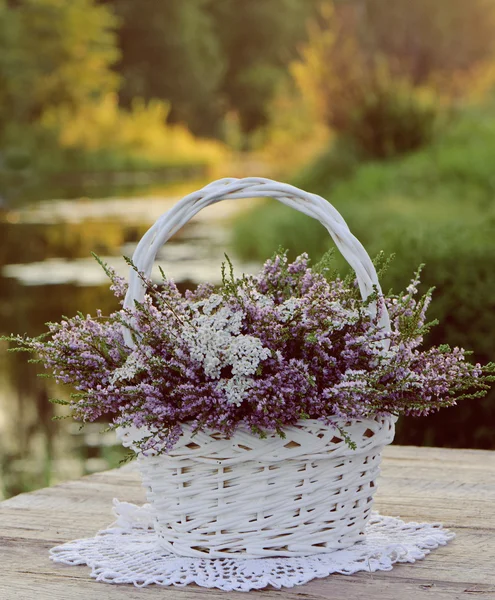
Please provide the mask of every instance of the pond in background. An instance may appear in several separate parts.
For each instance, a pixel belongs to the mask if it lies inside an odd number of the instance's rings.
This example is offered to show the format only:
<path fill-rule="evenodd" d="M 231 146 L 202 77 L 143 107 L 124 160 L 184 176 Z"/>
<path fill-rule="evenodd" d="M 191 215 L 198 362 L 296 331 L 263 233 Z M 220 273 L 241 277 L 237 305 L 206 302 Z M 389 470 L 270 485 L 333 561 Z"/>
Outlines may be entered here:
<path fill-rule="evenodd" d="M 109 290 L 107 277 L 90 254 L 94 251 L 124 276 L 129 271 L 121 255 L 130 255 L 142 235 L 155 220 L 185 194 L 201 187 L 204 182 L 191 182 L 180 186 L 171 186 L 132 197 L 29 202 L 14 209 L 4 208 L 0 215 L 0 335 L 14 333 L 36 335 L 44 331 L 46 321 L 59 321 L 62 315 L 71 316 L 77 312 L 92 313 L 100 307 L 105 314 L 119 307 Z M 6 497 L 100 470 L 116 466 L 127 452 L 116 445 L 113 433 L 101 434 L 105 424 L 95 423 L 82 428 L 70 420 L 53 421 L 53 416 L 62 414 L 60 407 L 49 402 L 49 398 L 60 396 L 60 390 L 51 380 L 37 377 L 40 368 L 28 362 L 28 356 L 23 353 L 7 353 L 7 344 L 0 342 L 0 497 Z M 220 265 L 228 248 L 228 222 L 240 210 L 244 210 L 251 201 L 221 202 L 201 212 L 160 251 L 158 260 L 167 275 L 183 289 L 204 281 L 219 282 Z M 252 272 L 260 265 L 236 263 L 239 271 Z"/>

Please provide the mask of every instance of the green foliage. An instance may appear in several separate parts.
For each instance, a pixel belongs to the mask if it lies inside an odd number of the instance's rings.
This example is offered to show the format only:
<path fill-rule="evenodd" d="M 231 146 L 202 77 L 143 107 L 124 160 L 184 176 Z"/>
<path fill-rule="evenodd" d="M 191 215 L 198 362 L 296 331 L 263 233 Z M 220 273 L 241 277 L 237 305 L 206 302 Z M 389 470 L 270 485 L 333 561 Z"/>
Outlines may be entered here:
<path fill-rule="evenodd" d="M 293 184 L 299 187 L 304 187 L 310 184 L 313 192 L 321 194 L 328 193 L 339 181 L 346 180 L 352 177 L 365 160 L 365 156 L 361 149 L 348 137 L 337 137 L 318 155 L 314 158 L 312 162 L 301 169 L 293 178 Z"/>
<path fill-rule="evenodd" d="M 345 132 L 368 156 L 378 158 L 386 158 L 412 151 L 431 142 L 439 125 L 440 117 L 439 106 L 429 98 L 423 99 L 409 84 L 395 80 L 382 81 L 378 79 L 370 84 L 370 88 L 363 97 L 359 106 L 355 107 L 355 111 L 350 117 Z"/>
<path fill-rule="evenodd" d="M 169 101 L 172 107 L 170 118 L 176 122 L 186 122 L 195 133 L 203 135 L 217 135 L 221 111 L 218 90 L 225 68 L 225 58 L 222 54 L 219 41 L 214 31 L 214 22 L 205 7 L 205 0 L 105 0 L 122 21 L 118 34 L 122 56 L 117 68 L 123 79 L 123 84 L 120 95 L 124 106 L 130 107 L 134 98 L 139 97 L 149 100 L 155 98 Z"/>
<path fill-rule="evenodd" d="M 345 430 L 340 427 L 337 427 L 339 433 L 342 437 L 346 444 L 350 449 L 355 450 L 357 449 L 357 444 L 353 441 L 352 440 L 349 435 Z"/>
<path fill-rule="evenodd" d="M 335 248 L 331 248 L 325 252 L 321 258 L 312 268 L 313 272 L 322 274 L 329 281 L 335 279 L 337 274 L 335 268 Z"/>
<path fill-rule="evenodd" d="M 104 182 L 106 172 L 154 171 L 151 177 L 182 177 L 182 173 L 203 174 L 212 166 L 222 161 L 226 155 L 226 146 L 215 140 L 196 139 L 185 126 L 167 124 L 166 119 L 169 108 L 159 101 L 147 103 L 135 101 L 131 110 L 119 109 L 116 94 L 109 94 L 103 98 L 92 101 L 75 109 L 64 106 L 48 108 L 40 120 L 29 126 L 17 123 L 9 128 L 9 140 L 3 163 L 7 172 L 14 173 L 15 168 L 20 176 L 25 175 L 31 183 L 38 176 L 42 182 L 49 182 L 54 179 L 83 179 L 87 173 L 100 174 Z M 5 185 L 9 196 L 17 186 L 7 181 Z M 0 168 L 0 185 L 2 182 L 2 173 Z"/>
<path fill-rule="evenodd" d="M 120 78 L 112 68 L 120 56 L 116 31 L 120 25 L 121 36 L 142 25 L 142 32 L 133 38 L 148 57 L 153 55 L 153 40 L 137 16 L 146 14 L 141 3 L 123 3 L 122 7 L 134 11 L 117 18 L 110 6 L 104 6 L 96 0 L 21 0 L 12 4 L 0 0 L 0 181 L 1 194 L 9 195 L 24 181 L 37 182 L 58 173 L 74 174 L 101 171 L 137 171 L 181 167 L 205 169 L 225 156 L 220 143 L 196 139 L 185 126 L 166 123 L 174 112 L 173 120 L 193 121 L 198 112 L 198 102 L 207 107 L 214 105 L 208 86 L 213 90 L 211 70 L 205 61 L 217 62 L 217 56 L 209 56 L 199 37 L 199 31 L 208 32 L 204 22 L 192 14 L 203 2 L 159 2 L 163 16 L 148 12 L 148 19 L 156 23 L 149 29 L 168 44 L 170 66 L 174 71 L 163 77 L 156 77 L 156 62 L 152 64 L 154 82 L 164 82 L 180 92 L 174 99 L 174 107 L 159 101 L 127 97 L 128 110 L 120 109 L 116 92 Z M 170 56 L 185 57 L 190 64 L 171 64 Z M 202 117 L 210 124 L 214 119 L 203 109 Z M 183 73 L 190 73 L 193 81 L 190 86 Z M 124 97 L 128 85 L 132 85 L 132 78 L 124 84 Z M 189 110 L 188 103 L 194 103 L 194 110 Z M 204 71 L 209 71 L 210 77 L 204 77 Z M 159 24 L 169 30 L 160 31 Z M 145 88 L 143 96 L 150 96 Z"/>
<path fill-rule="evenodd" d="M 28 122 L 38 117 L 49 107 L 64 105 L 74 107 L 117 87 L 117 77 L 108 69 L 118 58 L 114 32 L 117 22 L 113 14 L 94 0 L 72 0 L 66 3 L 55 0 L 20 0 L 16 2 L 0 5 L 0 32 L 2 48 L 0 55 L 0 78 L 3 94 L 2 107 L 8 119 L 18 122 Z"/>
<path fill-rule="evenodd" d="M 253 0 L 247 3 L 234 0 L 139 0 L 104 0 L 106 4 L 114 10 L 122 22 L 118 34 L 122 57 L 116 69 L 124 80 L 120 95 L 124 106 L 130 106 L 134 97 L 163 99 L 171 103 L 170 119 L 175 122 L 186 122 L 195 134 L 221 136 L 223 116 L 226 109 L 238 112 L 242 132 L 250 132 L 267 122 L 268 104 L 281 80 L 286 77 L 287 64 L 296 56 L 298 42 L 306 38 L 306 18 L 315 13 L 317 0 Z"/>
<path fill-rule="evenodd" d="M 213 19 L 225 62 L 226 69 L 221 81 L 220 89 L 229 107 L 239 112 L 243 132 L 250 132 L 267 123 L 269 103 L 281 81 L 287 76 L 287 64 L 297 56 L 297 45 L 307 37 L 306 23 L 309 16 L 314 15 L 318 0 L 251 0 L 247 3 L 236 0 L 208 0 L 207 8 Z"/>
<path fill-rule="evenodd" d="M 110 11 L 95 0 L 72 0 L 68 2 L 57 0 L 20 0 L 16 2 L 0 2 L 0 188 L 17 188 L 27 179 L 37 183 L 39 162 L 57 163 L 61 154 L 58 133 L 42 128 L 41 123 L 47 112 L 61 110 L 74 114 L 83 106 L 95 101 L 118 87 L 118 76 L 109 68 L 119 57 L 114 31 L 118 22 Z"/>

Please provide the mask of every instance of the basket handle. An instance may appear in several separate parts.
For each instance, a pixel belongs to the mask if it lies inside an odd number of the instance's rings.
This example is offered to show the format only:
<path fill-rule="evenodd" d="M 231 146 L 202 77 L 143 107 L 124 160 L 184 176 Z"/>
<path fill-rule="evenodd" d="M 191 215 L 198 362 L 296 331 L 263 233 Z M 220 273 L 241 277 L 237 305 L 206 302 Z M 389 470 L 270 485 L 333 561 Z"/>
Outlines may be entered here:
<path fill-rule="evenodd" d="M 340 252 L 355 272 L 361 295 L 364 301 L 376 288 L 381 294 L 381 290 L 373 263 L 363 246 L 351 232 L 339 212 L 327 201 L 315 194 L 309 193 L 291 185 L 263 178 L 250 177 L 241 179 L 226 178 L 215 181 L 183 198 L 168 211 L 162 215 L 144 235 L 137 246 L 133 256 L 133 263 L 140 272 L 149 277 L 158 251 L 175 233 L 202 209 L 223 200 L 262 197 L 272 197 L 284 204 L 316 219 L 326 228 Z M 145 288 L 138 274 L 131 267 L 128 288 L 124 303 L 124 308 L 133 309 L 135 301 L 142 301 L 145 294 Z M 390 319 L 382 298 L 380 300 L 380 316 L 379 323 L 385 331 L 390 331 Z M 134 344 L 129 330 L 124 328 L 125 343 L 132 348 Z M 369 307 L 370 313 L 375 317 L 378 309 L 376 300 Z M 384 340 L 383 345 L 386 350 L 389 345 L 389 340 Z"/>

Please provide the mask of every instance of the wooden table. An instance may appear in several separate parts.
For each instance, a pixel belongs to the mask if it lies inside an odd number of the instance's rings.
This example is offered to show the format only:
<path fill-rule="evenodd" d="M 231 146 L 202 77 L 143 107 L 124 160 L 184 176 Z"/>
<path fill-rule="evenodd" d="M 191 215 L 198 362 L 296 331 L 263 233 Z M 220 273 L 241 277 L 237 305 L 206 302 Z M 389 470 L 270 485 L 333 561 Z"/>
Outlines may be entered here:
<path fill-rule="evenodd" d="M 249 599 L 306 600 L 343 599 L 420 600 L 495 599 L 495 452 L 391 446 L 386 448 L 376 504 L 381 513 L 416 521 L 441 522 L 456 532 L 457 538 L 416 564 L 397 565 L 391 572 L 363 573 L 352 576 L 335 575 L 290 589 L 250 592 Z M 130 600 L 154 598 L 185 600 L 246 598 L 245 594 L 203 589 L 195 586 L 183 588 L 163 588 L 155 586 L 139 589 L 129 585 L 112 585 L 99 583 L 89 578 L 89 570 L 86 566 L 71 567 L 52 563 L 48 558 L 48 548 L 72 539 L 92 536 L 112 521 L 111 510 L 113 497 L 142 504 L 144 497 L 136 470 L 125 467 L 15 497 L 0 504 L 0 600 Z"/>

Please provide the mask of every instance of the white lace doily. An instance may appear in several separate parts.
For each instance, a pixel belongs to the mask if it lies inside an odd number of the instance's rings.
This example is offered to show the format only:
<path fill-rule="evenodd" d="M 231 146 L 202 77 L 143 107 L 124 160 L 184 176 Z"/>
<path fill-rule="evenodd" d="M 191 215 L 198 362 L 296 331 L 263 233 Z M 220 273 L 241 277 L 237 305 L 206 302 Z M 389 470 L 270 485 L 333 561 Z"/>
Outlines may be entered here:
<path fill-rule="evenodd" d="M 88 565 L 91 569 L 91 576 L 102 582 L 120 584 L 126 583 L 141 587 L 153 584 L 164 586 L 183 586 L 192 583 L 209 588 L 217 588 L 228 591 L 247 591 L 271 586 L 278 589 L 303 584 L 315 578 L 325 577 L 333 573 L 352 574 L 361 571 L 391 570 L 394 563 L 412 563 L 423 558 L 431 551 L 453 539 L 455 534 L 442 528 L 442 524 L 406 523 L 399 519 L 374 513 L 366 529 L 366 541 L 358 543 L 347 549 L 309 557 L 256 559 L 208 559 L 179 557 L 165 553 L 160 547 L 153 529 L 153 521 L 149 505 L 139 506 L 114 500 L 114 513 L 117 519 L 109 528 L 100 532 L 93 538 L 76 540 L 54 548 L 49 552 L 53 561 L 70 565 Z"/>

